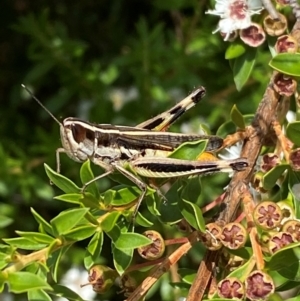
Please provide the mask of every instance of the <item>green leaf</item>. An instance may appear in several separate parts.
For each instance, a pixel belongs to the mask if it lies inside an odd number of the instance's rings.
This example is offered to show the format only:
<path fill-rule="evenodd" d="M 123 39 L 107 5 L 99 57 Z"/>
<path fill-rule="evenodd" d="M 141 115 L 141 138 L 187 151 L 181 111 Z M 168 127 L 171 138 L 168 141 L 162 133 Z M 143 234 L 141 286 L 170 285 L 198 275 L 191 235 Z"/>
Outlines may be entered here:
<path fill-rule="evenodd" d="M 236 105 L 235 104 L 232 108 L 230 115 L 231 115 L 231 119 L 237 127 L 237 128 L 241 129 L 245 129 L 245 123 L 244 118 L 240 111 L 238 109 Z"/>
<path fill-rule="evenodd" d="M 285 74 L 299 77 L 300 75 L 300 53 L 280 53 L 273 57 L 269 64 L 269 66 L 278 71 Z"/>
<path fill-rule="evenodd" d="M 172 186 L 168 191 L 165 196 L 167 200 L 166 202 L 161 202 L 159 207 L 159 211 L 161 215 L 159 219 L 164 223 L 166 223 L 173 224 L 178 222 L 182 219 L 182 215 L 179 209 L 178 203 L 180 200 L 180 191 L 182 188 L 182 180 L 178 179 Z"/>
<path fill-rule="evenodd" d="M 253 268 L 253 258 L 250 258 L 246 263 L 241 266 L 237 268 L 232 272 L 229 275 L 229 277 L 235 277 L 239 279 L 243 282 L 245 281 L 247 276 L 249 275 Z"/>
<path fill-rule="evenodd" d="M 231 42 L 228 48 L 226 50 L 225 55 L 225 59 L 229 60 L 232 59 L 236 58 L 240 56 L 245 53 L 246 49 L 245 44 L 244 44 L 240 42 L 236 42 L 236 41 L 232 43 Z"/>
<path fill-rule="evenodd" d="M 136 217 L 135 222 L 139 225 L 143 227 L 149 227 L 153 226 L 153 223 L 139 212 L 138 212 Z"/>
<path fill-rule="evenodd" d="M 30 232 L 16 231 L 16 233 L 20 236 L 32 241 L 33 242 L 35 242 L 45 244 L 51 244 L 55 239 L 52 237 L 46 234 L 41 233 L 37 232 Z"/>
<path fill-rule="evenodd" d="M 234 81 L 237 89 L 239 92 L 248 80 L 251 74 L 255 61 L 257 50 L 256 48 L 248 47 L 246 52 L 242 55 L 235 59 L 234 58 L 233 67 L 233 71 Z"/>
<path fill-rule="evenodd" d="M 162 192 L 159 192 L 155 194 L 147 195 L 147 197 L 142 201 L 145 202 L 146 202 L 147 207 L 150 213 L 154 216 L 160 216 L 160 212 L 157 206 L 159 203 L 167 201 L 163 198 L 165 197 L 163 196 L 158 195 Z"/>
<path fill-rule="evenodd" d="M 52 289 L 46 281 L 38 276 L 34 274 L 27 272 L 16 272 L 12 273 L 9 273 L 7 278 L 9 286 L 9 292 L 16 293 L 22 293 L 27 292 L 32 289 L 41 289 L 52 290 Z"/>
<path fill-rule="evenodd" d="M 81 204 L 80 200 L 83 198 L 83 194 L 79 193 L 67 193 L 69 194 L 65 194 L 58 196 L 54 197 L 54 199 L 69 203 L 76 204 Z"/>
<path fill-rule="evenodd" d="M 140 195 L 141 193 L 140 189 L 134 186 L 120 185 L 118 185 L 108 190 L 102 194 L 104 199 L 104 203 L 107 205 L 116 206 L 123 206 L 131 203 L 137 199 Z"/>
<path fill-rule="evenodd" d="M 102 220 L 101 225 L 102 230 L 106 232 L 110 232 L 116 224 L 121 214 L 122 213 L 118 211 L 114 211 L 112 212 L 107 214 L 107 216 Z"/>
<path fill-rule="evenodd" d="M 82 165 L 80 171 L 80 175 L 81 181 L 83 185 L 91 181 L 95 178 L 90 165 L 90 160 L 86 160 Z M 100 195 L 96 182 L 97 181 L 94 181 L 86 187 L 85 191 L 88 191 L 98 199 L 99 199 Z"/>
<path fill-rule="evenodd" d="M 187 268 L 179 268 L 177 272 L 180 276 L 183 282 L 190 284 L 192 284 L 196 276 L 197 272 L 194 270 Z"/>
<path fill-rule="evenodd" d="M 133 249 L 148 245 L 152 243 L 152 241 L 145 236 L 137 233 L 121 233 L 117 239 L 118 240 L 114 241 L 115 247 L 119 249 Z"/>
<path fill-rule="evenodd" d="M 60 297 L 66 298 L 67 300 L 74 301 L 86 301 L 83 299 L 76 293 L 70 289 L 64 286 L 56 284 L 53 285 L 53 291 L 54 289 L 55 296 Z"/>
<path fill-rule="evenodd" d="M 134 252 L 134 249 L 123 249 L 121 250 L 117 248 L 113 245 L 112 248 L 114 265 L 119 275 L 122 275 L 126 269 L 130 266 Z"/>
<path fill-rule="evenodd" d="M 77 185 L 67 178 L 58 173 L 53 170 L 46 164 L 44 164 L 45 170 L 47 175 L 51 181 L 52 182 L 59 188 L 66 193 L 72 193 L 77 192 L 77 193 L 81 192 L 81 190 Z"/>
<path fill-rule="evenodd" d="M 51 267 L 51 272 L 53 280 L 56 282 L 58 281 L 58 270 L 60 266 L 61 268 L 61 259 L 64 255 L 70 249 L 71 245 L 71 244 L 68 245 L 63 247 L 58 250 L 54 251 L 51 255 L 49 259 L 49 267 Z"/>
<path fill-rule="evenodd" d="M 51 224 L 58 235 L 62 235 L 68 232 L 79 223 L 81 222 L 85 215 L 89 210 L 89 208 L 81 208 L 77 209 L 73 209 L 62 212 L 57 216 L 51 220 Z"/>
<path fill-rule="evenodd" d="M 31 301 L 52 301 L 51 297 L 43 290 L 37 289 L 39 290 L 30 290 L 27 295 L 28 295 L 28 300 Z"/>
<path fill-rule="evenodd" d="M 46 247 L 48 245 L 43 243 L 44 244 L 34 242 L 26 238 L 20 237 L 16 237 L 18 238 L 15 238 L 1 239 L 8 244 L 16 248 L 18 248 L 26 250 L 39 250 Z"/>
<path fill-rule="evenodd" d="M 71 231 L 65 233 L 64 236 L 67 240 L 69 240 L 78 241 L 83 240 L 91 236 L 95 233 L 96 229 L 97 228 L 93 225 L 82 225 L 72 229 Z"/>
<path fill-rule="evenodd" d="M 196 229 L 205 232 L 205 222 L 200 209 L 197 205 L 184 199 L 182 199 L 178 204 L 180 208 L 182 214 L 189 224 Z"/>
<path fill-rule="evenodd" d="M 286 278 L 292 280 L 299 280 L 300 278 L 300 262 L 298 256 L 295 252 L 294 248 L 299 247 L 300 243 L 299 242 L 297 243 L 293 243 L 279 250 L 273 255 L 269 258 L 266 258 L 266 268 L 272 270 L 276 271 L 281 275 Z"/>
<path fill-rule="evenodd" d="M 236 126 L 232 121 L 228 121 L 226 122 L 220 126 L 216 133 L 216 135 L 221 137 L 225 137 L 229 134 L 235 133 L 236 131 Z"/>
<path fill-rule="evenodd" d="M 199 176 L 193 176 L 186 180 L 186 184 L 182 186 L 184 187 L 181 193 L 180 198 L 181 200 L 182 198 L 184 199 L 192 201 L 194 203 L 196 203 L 200 197 L 201 195 L 201 180 Z"/>
<path fill-rule="evenodd" d="M 180 159 L 189 160 L 196 160 L 199 156 L 199 155 L 205 151 L 208 141 L 206 140 L 202 140 L 198 141 L 192 142 L 187 142 L 182 144 L 177 148 L 169 155 L 168 154 L 168 158 Z"/>
<path fill-rule="evenodd" d="M 1 215 L 0 213 L 0 229 L 3 228 L 7 227 L 9 225 L 13 222 L 13 219 L 8 217 L 4 215 Z"/>
<path fill-rule="evenodd" d="M 300 121 L 296 121 L 298 122 L 292 122 L 287 125 L 286 132 L 287 138 L 291 140 L 295 145 L 300 146 Z"/>
<path fill-rule="evenodd" d="M 47 221 L 43 219 L 43 217 L 38 214 L 33 208 L 30 208 L 31 212 L 33 215 L 35 219 L 43 229 L 45 231 L 51 235 L 53 235 L 53 231 L 52 227 Z"/>
<path fill-rule="evenodd" d="M 95 264 L 97 260 L 99 260 L 103 244 L 104 237 L 103 232 L 97 231 L 99 232 L 96 232 L 90 241 L 88 245 L 86 254 L 84 260 L 84 262 L 86 269 L 90 269 L 92 265 L 94 265 Z"/>
<path fill-rule="evenodd" d="M 280 177 L 286 169 L 289 169 L 289 164 L 281 164 L 276 166 L 269 171 L 263 175 L 262 181 L 263 185 L 263 188 L 267 190 L 271 190 L 273 188 Z"/>

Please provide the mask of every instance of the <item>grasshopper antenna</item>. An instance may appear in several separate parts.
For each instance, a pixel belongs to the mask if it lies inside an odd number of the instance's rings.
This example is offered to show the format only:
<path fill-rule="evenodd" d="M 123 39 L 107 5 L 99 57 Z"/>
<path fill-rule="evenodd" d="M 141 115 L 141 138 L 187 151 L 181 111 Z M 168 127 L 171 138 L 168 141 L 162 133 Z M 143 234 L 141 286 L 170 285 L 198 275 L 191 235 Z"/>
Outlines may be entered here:
<path fill-rule="evenodd" d="M 52 117 L 60 126 L 61 124 L 61 122 L 48 110 L 36 96 L 23 84 L 21 84 L 22 88 L 24 88 L 37 103 Z"/>

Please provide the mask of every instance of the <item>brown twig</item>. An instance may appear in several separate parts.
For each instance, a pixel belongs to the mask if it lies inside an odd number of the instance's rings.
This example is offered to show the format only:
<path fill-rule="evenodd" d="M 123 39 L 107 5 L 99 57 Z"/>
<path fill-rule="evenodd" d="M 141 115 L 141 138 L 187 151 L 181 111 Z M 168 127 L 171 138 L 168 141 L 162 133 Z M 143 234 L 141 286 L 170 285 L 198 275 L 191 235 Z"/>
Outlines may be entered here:
<path fill-rule="evenodd" d="M 199 240 L 199 235 L 197 231 L 194 231 L 189 237 L 189 241 L 181 246 L 163 261 L 163 262 L 152 269 L 148 277 L 146 277 L 143 281 L 135 290 L 126 301 L 137 301 L 141 299 L 161 276 L 165 273 L 184 255 L 190 250 L 194 243 Z"/>

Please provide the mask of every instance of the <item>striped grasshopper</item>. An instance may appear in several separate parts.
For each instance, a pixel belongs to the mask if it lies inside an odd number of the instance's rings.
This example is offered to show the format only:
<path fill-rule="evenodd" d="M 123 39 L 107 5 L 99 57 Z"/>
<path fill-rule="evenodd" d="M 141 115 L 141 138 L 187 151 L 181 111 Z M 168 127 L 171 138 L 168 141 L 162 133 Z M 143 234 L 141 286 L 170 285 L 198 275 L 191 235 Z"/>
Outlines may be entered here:
<path fill-rule="evenodd" d="M 221 148 L 224 139 L 216 136 L 211 136 L 165 132 L 180 116 L 199 102 L 205 96 L 205 89 L 200 87 L 194 91 L 183 100 L 167 111 L 134 127 L 126 126 L 118 126 L 107 124 L 95 124 L 71 117 L 65 119 L 61 122 L 22 84 L 27 91 L 52 118 L 59 124 L 62 147 L 56 150 L 57 172 L 60 172 L 60 154 L 65 153 L 76 162 L 84 162 L 88 159 L 106 171 L 83 185 L 82 193 L 89 184 L 117 171 L 121 173 L 135 184 L 141 191 L 133 216 L 136 216 L 137 210 L 147 191 L 147 184 L 139 177 L 154 178 L 170 178 L 194 175 L 205 175 L 217 172 L 242 171 L 248 166 L 247 160 L 243 158 L 233 160 L 203 161 L 195 161 L 167 158 L 169 154 L 185 142 L 208 140 L 206 151 L 211 151 Z"/>

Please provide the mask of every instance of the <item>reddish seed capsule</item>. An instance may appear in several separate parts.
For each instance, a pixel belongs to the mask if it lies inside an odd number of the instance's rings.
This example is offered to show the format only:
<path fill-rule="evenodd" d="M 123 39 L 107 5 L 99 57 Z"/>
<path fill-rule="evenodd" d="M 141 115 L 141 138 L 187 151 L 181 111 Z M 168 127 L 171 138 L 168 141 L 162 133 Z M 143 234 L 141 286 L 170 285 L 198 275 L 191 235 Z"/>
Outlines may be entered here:
<path fill-rule="evenodd" d="M 220 236 L 220 239 L 224 246 L 230 249 L 237 249 L 242 248 L 245 244 L 247 240 L 247 231 L 241 224 L 237 223 L 229 223 L 223 227 L 222 232 Z"/>
<path fill-rule="evenodd" d="M 271 201 L 265 201 L 255 206 L 253 217 L 256 224 L 263 229 L 267 230 L 273 229 L 281 225 L 280 224 L 282 219 L 282 212 L 279 206 L 275 203 Z"/>
<path fill-rule="evenodd" d="M 147 260 L 155 260 L 161 257 L 163 254 L 165 250 L 165 245 L 164 240 L 161 235 L 157 231 L 151 230 L 143 232 L 143 235 L 152 240 L 152 243 L 146 246 L 141 247 L 137 249 L 138 252 L 140 256 Z"/>
<path fill-rule="evenodd" d="M 243 284 L 242 285 L 241 281 L 234 277 L 229 277 L 219 282 L 218 287 L 218 294 L 221 298 L 236 299 L 241 299 L 244 297 L 245 291 Z"/>

